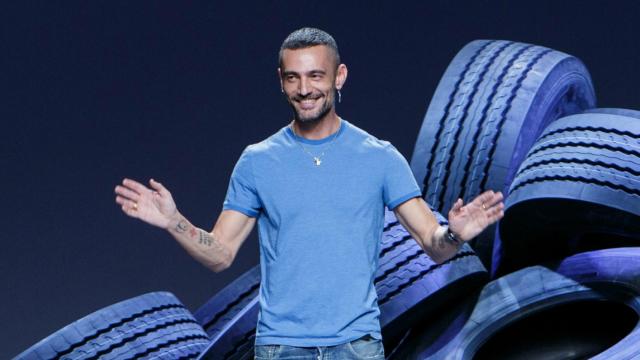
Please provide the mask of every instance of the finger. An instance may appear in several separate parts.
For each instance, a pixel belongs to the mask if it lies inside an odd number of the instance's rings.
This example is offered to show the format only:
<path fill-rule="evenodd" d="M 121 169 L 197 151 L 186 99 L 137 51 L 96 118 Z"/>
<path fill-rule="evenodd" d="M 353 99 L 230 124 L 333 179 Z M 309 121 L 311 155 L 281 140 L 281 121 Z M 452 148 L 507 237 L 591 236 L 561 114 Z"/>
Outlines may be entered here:
<path fill-rule="evenodd" d="M 473 201 L 474 204 L 480 206 L 485 205 L 485 208 L 487 205 L 491 200 L 494 196 L 494 192 L 492 190 L 488 190 L 481 194 L 476 197 Z"/>
<path fill-rule="evenodd" d="M 504 209 L 504 203 L 500 202 L 492 207 L 487 211 L 487 215 L 489 216 L 493 216 L 500 213 L 503 213 Z"/>
<path fill-rule="evenodd" d="M 492 198 L 487 201 L 486 202 L 486 206 L 490 207 L 500 203 L 503 199 L 503 195 L 501 192 L 497 192 L 493 194 Z"/>
<path fill-rule="evenodd" d="M 122 211 L 127 215 L 131 217 L 137 218 L 138 216 L 138 212 L 134 208 L 129 206 L 125 204 L 121 206 Z"/>
<path fill-rule="evenodd" d="M 145 192 L 150 191 L 149 189 L 140 183 L 136 181 L 126 178 L 125 178 L 122 183 L 125 186 L 140 194 L 144 193 Z"/>
<path fill-rule="evenodd" d="M 494 204 L 491 206 L 485 206 L 486 210 L 489 211 L 503 211 L 505 206 L 503 202 L 498 202 L 500 203 Z"/>
<path fill-rule="evenodd" d="M 116 198 L 116 202 L 121 205 L 125 206 L 134 210 L 137 210 L 139 207 L 137 203 L 137 202 L 131 200 L 126 198 L 120 197 L 122 196 L 117 196 Z"/>
<path fill-rule="evenodd" d="M 154 180 L 155 179 L 150 179 L 149 184 L 150 182 L 151 187 L 154 189 L 163 196 L 168 194 L 169 193 L 167 189 L 160 183 Z"/>
<path fill-rule="evenodd" d="M 499 220 L 504 216 L 504 211 L 502 208 L 498 207 L 494 207 L 488 212 L 487 213 L 487 219 L 489 220 L 490 224 L 494 223 Z"/>
<path fill-rule="evenodd" d="M 460 210 L 463 205 L 463 200 L 459 198 L 458 198 L 451 209 L 452 212 L 456 212 L 460 211 Z"/>
<path fill-rule="evenodd" d="M 488 218 L 494 217 L 495 216 L 501 212 L 503 210 L 498 206 L 494 206 L 486 211 L 485 214 Z"/>
<path fill-rule="evenodd" d="M 504 211 L 502 210 L 495 210 L 497 211 L 492 211 L 492 213 L 488 218 L 491 224 L 501 219 L 504 215 Z"/>
<path fill-rule="evenodd" d="M 123 186 L 118 185 L 115 189 L 115 193 L 121 196 L 136 202 L 140 200 L 140 194 L 130 189 Z"/>

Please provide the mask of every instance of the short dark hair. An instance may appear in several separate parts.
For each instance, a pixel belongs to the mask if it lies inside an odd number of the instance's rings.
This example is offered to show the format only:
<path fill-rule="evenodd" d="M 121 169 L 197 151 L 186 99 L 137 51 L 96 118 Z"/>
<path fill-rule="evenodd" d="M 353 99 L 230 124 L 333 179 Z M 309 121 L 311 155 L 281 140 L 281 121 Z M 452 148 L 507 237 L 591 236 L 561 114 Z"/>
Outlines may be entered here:
<path fill-rule="evenodd" d="M 289 34 L 282 44 L 279 51 L 279 66 L 282 67 L 282 58 L 284 50 L 287 49 L 293 50 L 306 48 L 319 45 L 324 45 L 333 50 L 335 57 L 336 69 L 340 63 L 340 58 L 337 43 L 331 35 L 324 31 L 316 28 L 304 27 Z"/>

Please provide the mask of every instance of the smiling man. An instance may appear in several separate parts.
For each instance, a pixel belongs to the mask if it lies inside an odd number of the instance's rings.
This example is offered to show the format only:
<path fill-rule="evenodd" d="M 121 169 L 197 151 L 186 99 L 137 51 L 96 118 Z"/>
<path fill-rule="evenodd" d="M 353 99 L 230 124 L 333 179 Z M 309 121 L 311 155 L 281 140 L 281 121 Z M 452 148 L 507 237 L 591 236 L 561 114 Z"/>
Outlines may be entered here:
<path fill-rule="evenodd" d="M 464 242 L 471 239 L 503 215 L 502 194 L 487 191 L 466 205 L 459 199 L 449 213 L 449 227 L 440 226 L 424 201 L 407 162 L 392 144 L 377 138 L 336 114 L 335 103 L 347 78 L 347 67 L 341 63 L 335 40 L 323 30 L 304 28 L 291 33 L 280 47 L 278 72 L 282 91 L 293 110 L 294 119 L 265 140 L 245 147 L 232 173 L 222 211 L 210 232 L 195 227 L 178 211 L 169 191 L 158 182 L 150 179 L 150 188 L 128 178 L 116 187 L 116 200 L 126 214 L 167 230 L 195 258 L 216 272 L 222 271 L 231 265 L 240 247 L 257 222 L 259 231 L 261 278 L 259 297 L 260 308 L 256 331 L 255 354 L 257 359 L 323 359 L 384 359 L 374 275 L 377 269 L 385 206 L 394 211 L 399 220 L 428 255 L 439 263 L 453 256 Z"/>
<path fill-rule="evenodd" d="M 304 37 L 298 39 L 294 36 L 290 36 L 281 49 L 279 55 L 279 64 L 278 73 L 281 80 L 282 91 L 286 92 L 287 98 L 294 111 L 294 117 L 298 124 L 308 125 L 321 123 L 321 119 L 329 117 L 333 119 L 333 124 L 337 119 L 334 106 L 334 94 L 342 88 L 347 76 L 347 67 L 340 62 L 337 46 L 331 37 L 319 41 L 322 45 L 313 46 L 309 47 Z"/>

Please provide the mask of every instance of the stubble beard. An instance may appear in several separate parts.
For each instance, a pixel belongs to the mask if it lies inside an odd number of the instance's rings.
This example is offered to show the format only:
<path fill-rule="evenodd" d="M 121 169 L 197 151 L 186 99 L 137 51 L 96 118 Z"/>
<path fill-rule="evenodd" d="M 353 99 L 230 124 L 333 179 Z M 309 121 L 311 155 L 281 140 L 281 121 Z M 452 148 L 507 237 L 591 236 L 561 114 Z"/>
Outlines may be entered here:
<path fill-rule="evenodd" d="M 317 113 L 309 116 L 305 117 L 301 114 L 295 106 L 293 102 L 296 100 L 287 99 L 292 109 L 294 114 L 294 118 L 297 123 L 304 124 L 313 124 L 318 122 L 322 119 L 332 110 L 333 106 L 333 99 L 326 99 L 326 96 L 322 106 Z"/>

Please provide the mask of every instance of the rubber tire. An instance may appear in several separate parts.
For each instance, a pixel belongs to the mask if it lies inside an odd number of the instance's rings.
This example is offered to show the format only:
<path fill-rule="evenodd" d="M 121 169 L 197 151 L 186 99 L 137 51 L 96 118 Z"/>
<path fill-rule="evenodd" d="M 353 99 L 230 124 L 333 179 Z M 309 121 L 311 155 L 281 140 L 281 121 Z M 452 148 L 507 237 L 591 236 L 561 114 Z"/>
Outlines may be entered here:
<path fill-rule="evenodd" d="M 463 47 L 448 66 L 430 103 L 417 139 L 411 161 L 411 166 L 418 183 L 422 184 L 423 198 L 438 211 L 446 213 L 459 197 L 467 202 L 486 190 L 506 191 L 520 163 L 540 132 L 550 123 L 560 117 L 580 112 L 595 106 L 596 101 L 590 75 L 581 61 L 575 57 L 540 46 L 500 40 L 476 40 Z M 490 266 L 495 226 L 491 226 L 471 243 L 486 267 Z"/>
<path fill-rule="evenodd" d="M 243 310 L 248 306 L 253 306 L 257 299 L 261 280 L 260 267 L 259 264 L 243 274 L 217 293 L 194 313 L 194 317 L 202 326 L 210 337 L 210 338 L 215 339 L 237 320 L 238 315 L 240 317 L 244 316 Z"/>
<path fill-rule="evenodd" d="M 438 304 L 444 303 L 451 297 L 461 296 L 481 287 L 488 281 L 488 273 L 471 249 L 467 245 L 453 258 L 443 264 L 437 265 L 427 256 L 390 211 L 386 211 L 379 263 L 375 281 L 381 315 L 380 320 L 385 347 L 392 347 L 414 322 L 420 318 L 422 314 L 437 311 Z M 232 321 L 228 321 L 224 332 L 218 332 L 200 358 L 205 359 L 251 359 L 253 354 L 259 305 L 256 296 L 241 309 L 237 309 Z M 446 224 L 446 219 L 436 212 L 436 217 L 441 224 Z M 208 306 L 206 310 L 202 308 L 196 312 L 202 314 L 215 308 Z M 245 289 L 252 287 L 245 284 L 239 288 Z M 218 297 L 217 294 L 208 304 Z"/>
<path fill-rule="evenodd" d="M 583 113 L 597 113 L 601 114 L 620 115 L 629 117 L 637 119 L 640 119 L 640 111 L 627 109 L 617 108 L 595 108 L 589 109 L 584 111 Z"/>
<path fill-rule="evenodd" d="M 640 248 L 619 248 L 602 250 L 577 254 L 562 261 L 551 265 L 525 268 L 495 280 L 486 285 L 477 297 L 467 301 L 408 337 L 402 349 L 391 355 L 389 359 L 437 359 L 457 360 L 474 358 L 482 346 L 499 332 L 535 314 L 561 306 L 569 306 L 591 300 L 612 302 L 627 308 L 628 312 L 640 317 Z M 599 360 L 634 359 L 640 357 L 640 325 L 632 319 L 627 319 L 631 324 L 629 333 L 607 350 L 590 358 Z M 519 334 L 511 334 L 515 338 L 519 338 Z"/>
<path fill-rule="evenodd" d="M 547 128 L 533 147 L 522 164 L 512 185 L 506 200 L 505 215 L 500 224 L 500 235 L 492 266 L 498 275 L 551 259 L 560 259 L 578 252 L 619 246 L 638 246 L 640 242 L 640 119 L 619 114 L 633 114 L 623 109 L 606 109 L 601 111 L 569 116 L 558 120 Z"/>
<path fill-rule="evenodd" d="M 166 357 L 171 358 L 193 358 L 204 350 L 210 339 L 191 314 L 175 296 L 167 292 L 153 292 L 120 302 L 97 311 L 70 324 L 37 343 L 19 355 L 14 359 L 34 360 L 57 359 L 61 360 L 84 359 L 128 359 L 145 357 L 149 359 Z"/>

